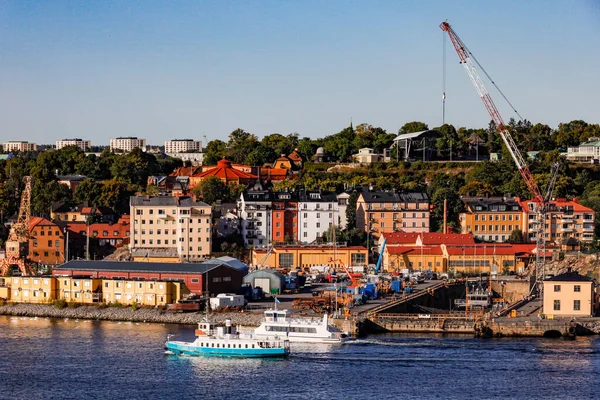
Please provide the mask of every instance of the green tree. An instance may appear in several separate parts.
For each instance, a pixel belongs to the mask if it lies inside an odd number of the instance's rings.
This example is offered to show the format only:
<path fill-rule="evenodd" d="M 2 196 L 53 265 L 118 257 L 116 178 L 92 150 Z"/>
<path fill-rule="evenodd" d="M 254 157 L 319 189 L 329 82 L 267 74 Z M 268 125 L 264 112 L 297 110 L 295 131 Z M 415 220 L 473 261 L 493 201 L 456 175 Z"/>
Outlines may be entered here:
<path fill-rule="evenodd" d="M 266 163 L 273 163 L 278 156 L 277 153 L 270 148 L 261 143 L 253 150 L 249 153 L 245 160 L 246 165 L 258 166 L 262 166 Z"/>
<path fill-rule="evenodd" d="M 216 165 L 218 161 L 222 159 L 225 155 L 227 144 L 220 140 L 213 140 L 208 143 L 204 151 L 203 161 L 203 165 L 210 165 L 208 166 Z"/>
<path fill-rule="evenodd" d="M 516 229 L 511 232 L 507 242 L 515 244 L 521 243 L 525 243 L 525 240 L 522 232 L 520 229 Z"/>
<path fill-rule="evenodd" d="M 351 229 L 356 228 L 356 215 L 357 201 L 359 196 L 357 192 L 351 192 L 346 209 L 346 215 L 347 229 Z"/>
<path fill-rule="evenodd" d="M 419 121 L 414 121 L 406 123 L 399 129 L 398 134 L 404 134 L 418 132 L 425 131 L 429 129 L 427 124 L 424 123 Z"/>
<path fill-rule="evenodd" d="M 95 206 L 99 205 L 99 200 L 102 194 L 102 184 L 96 182 L 91 179 L 86 179 L 77 186 L 74 192 L 74 200 L 78 203 L 82 203 L 87 201 L 91 205 Z"/>
<path fill-rule="evenodd" d="M 351 156 L 356 153 L 358 149 L 354 145 L 355 134 L 352 127 L 347 127 L 341 131 L 324 139 L 324 148 L 326 152 L 333 156 L 338 160 L 345 162 L 350 160 Z"/>
<path fill-rule="evenodd" d="M 255 149 L 259 142 L 256 136 L 239 128 L 230 133 L 228 142 L 227 143 L 227 148 L 226 155 L 229 160 L 235 163 L 243 163 L 250 152 Z"/>
<path fill-rule="evenodd" d="M 54 180 L 47 182 L 39 180 L 34 180 L 32 185 L 31 202 L 31 211 L 35 214 L 47 218 L 50 216 L 50 208 L 52 203 L 62 201 L 69 203 L 72 201 L 72 192 L 66 185 L 60 184 Z"/>
<path fill-rule="evenodd" d="M 464 154 L 466 149 L 466 143 L 460 140 L 458 134 L 456 130 L 451 124 L 445 124 L 441 126 L 434 129 L 440 132 L 440 134 L 436 140 L 436 146 L 439 153 L 445 158 L 449 158 L 452 151 L 453 157 L 460 152 Z"/>
<path fill-rule="evenodd" d="M 211 176 L 206 178 L 205 178 L 196 186 L 192 189 L 192 193 L 197 196 L 201 198 L 205 202 L 209 204 L 215 204 L 217 200 L 221 200 L 225 197 L 228 197 L 229 188 L 222 180 L 215 176 Z"/>

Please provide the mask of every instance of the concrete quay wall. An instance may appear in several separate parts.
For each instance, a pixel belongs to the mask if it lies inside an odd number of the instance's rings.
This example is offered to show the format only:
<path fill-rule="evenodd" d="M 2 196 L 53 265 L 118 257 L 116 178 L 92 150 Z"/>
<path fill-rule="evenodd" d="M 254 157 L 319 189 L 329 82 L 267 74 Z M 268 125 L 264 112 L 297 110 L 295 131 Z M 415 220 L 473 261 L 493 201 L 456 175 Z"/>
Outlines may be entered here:
<path fill-rule="evenodd" d="M 103 308 L 92 306 L 67 307 L 60 309 L 53 305 L 31 304 L 17 304 L 0 306 L 0 315 L 24 316 L 29 317 L 41 317 L 119 321 L 178 324 L 196 324 L 205 318 L 205 313 L 171 313 L 160 309 L 148 308 L 140 308 L 134 311 L 131 307 L 118 308 L 114 307 Z M 234 324 L 241 326 L 259 326 L 264 316 L 262 312 L 231 312 L 229 313 L 210 313 L 210 320 L 217 323 L 223 322 L 229 317 Z"/>

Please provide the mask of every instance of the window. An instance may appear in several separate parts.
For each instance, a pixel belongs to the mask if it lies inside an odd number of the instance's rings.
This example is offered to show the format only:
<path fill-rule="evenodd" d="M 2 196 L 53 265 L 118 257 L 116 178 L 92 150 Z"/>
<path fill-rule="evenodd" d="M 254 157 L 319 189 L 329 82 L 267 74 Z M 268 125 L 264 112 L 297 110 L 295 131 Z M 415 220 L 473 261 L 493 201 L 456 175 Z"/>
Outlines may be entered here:
<path fill-rule="evenodd" d="M 293 266 L 293 254 L 283 253 L 279 255 L 279 267 L 284 268 L 289 268 Z"/>
<path fill-rule="evenodd" d="M 575 311 L 579 311 L 581 310 L 580 305 L 580 300 L 574 300 L 573 309 Z"/>
<path fill-rule="evenodd" d="M 561 290 L 561 285 L 554 285 L 554 292 L 560 292 Z"/>
<path fill-rule="evenodd" d="M 554 311 L 560 311 L 560 300 L 554 300 Z"/>
<path fill-rule="evenodd" d="M 574 285 L 574 292 L 581 292 L 581 286 L 579 285 Z"/>
<path fill-rule="evenodd" d="M 366 256 L 365 254 L 357 253 L 352 253 L 351 256 L 351 266 L 357 266 L 366 265 Z"/>
<path fill-rule="evenodd" d="M 48 240 L 48 247 L 52 247 L 52 240 Z"/>

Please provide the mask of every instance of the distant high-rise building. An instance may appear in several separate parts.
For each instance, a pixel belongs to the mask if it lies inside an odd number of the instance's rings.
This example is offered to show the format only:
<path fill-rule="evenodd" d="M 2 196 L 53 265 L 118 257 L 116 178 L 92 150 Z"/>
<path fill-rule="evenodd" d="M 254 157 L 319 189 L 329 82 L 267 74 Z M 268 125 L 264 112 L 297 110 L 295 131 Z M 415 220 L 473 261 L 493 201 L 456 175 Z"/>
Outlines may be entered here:
<path fill-rule="evenodd" d="M 175 139 L 171 140 L 165 142 L 165 153 L 177 153 L 198 152 L 202 152 L 202 141 L 196 141 L 192 139 Z"/>
<path fill-rule="evenodd" d="M 145 151 L 146 147 L 146 139 L 140 139 L 136 137 L 118 137 L 110 140 L 110 150 L 113 151 L 131 152 L 134 148 L 140 148 Z"/>
<path fill-rule="evenodd" d="M 3 148 L 4 152 L 15 152 L 20 151 L 18 152 L 29 151 L 35 151 L 37 150 L 37 146 L 35 143 L 31 143 L 26 141 L 10 141 L 3 144 Z"/>
<path fill-rule="evenodd" d="M 58 150 L 68 146 L 76 146 L 83 150 L 84 152 L 87 148 L 91 147 L 91 141 L 78 138 L 73 138 L 75 139 L 65 139 L 57 141 L 56 142 L 56 149 Z"/>

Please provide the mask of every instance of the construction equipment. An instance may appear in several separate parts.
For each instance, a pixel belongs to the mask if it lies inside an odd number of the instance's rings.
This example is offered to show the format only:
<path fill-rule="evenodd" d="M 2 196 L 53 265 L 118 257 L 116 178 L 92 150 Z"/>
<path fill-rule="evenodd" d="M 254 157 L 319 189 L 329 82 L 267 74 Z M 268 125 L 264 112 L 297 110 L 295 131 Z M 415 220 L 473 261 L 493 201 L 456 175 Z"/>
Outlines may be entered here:
<path fill-rule="evenodd" d="M 385 237 L 381 247 L 378 259 L 375 270 L 375 274 L 378 274 L 380 269 L 383 257 L 383 252 L 384 254 L 387 239 Z"/>
<path fill-rule="evenodd" d="M 338 262 L 343 268 L 347 275 L 351 281 L 351 285 L 347 287 L 350 288 L 354 288 L 359 286 L 359 282 L 356 279 L 357 275 L 361 275 L 363 274 L 359 274 L 351 273 L 341 259 L 330 259 L 330 263 L 333 262 Z"/>
<path fill-rule="evenodd" d="M 30 221 L 30 208 L 32 180 L 31 176 L 24 176 L 24 182 L 25 186 L 21 196 L 21 201 L 17 221 L 11 227 L 6 245 L 6 257 L 0 260 L 0 275 L 4 276 L 8 273 L 11 266 L 17 265 L 23 276 L 34 275 L 34 271 L 27 261 L 28 249 L 28 233 Z"/>
<path fill-rule="evenodd" d="M 447 22 L 443 22 L 439 27 L 449 35 L 461 62 L 464 67 L 492 119 L 496 126 L 498 132 L 510 153 L 533 198 L 535 205 L 534 211 L 537 215 L 536 222 L 536 257 L 535 264 L 536 288 L 540 297 L 542 296 L 545 260 L 545 217 L 547 205 L 555 182 L 558 169 L 553 167 L 546 191 L 546 197 L 542 196 L 537 184 L 516 144 L 503 120 L 490 95 L 483 83 L 473 62 L 477 63 L 478 67 L 489 77 L 466 46 Z M 494 85 L 511 106 L 506 97 L 492 81 Z"/>

